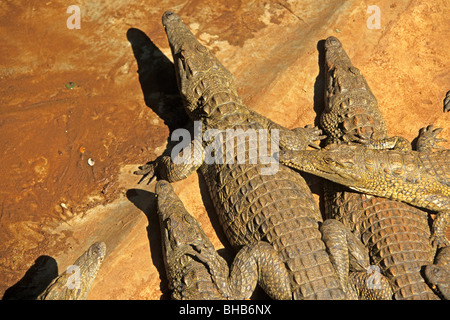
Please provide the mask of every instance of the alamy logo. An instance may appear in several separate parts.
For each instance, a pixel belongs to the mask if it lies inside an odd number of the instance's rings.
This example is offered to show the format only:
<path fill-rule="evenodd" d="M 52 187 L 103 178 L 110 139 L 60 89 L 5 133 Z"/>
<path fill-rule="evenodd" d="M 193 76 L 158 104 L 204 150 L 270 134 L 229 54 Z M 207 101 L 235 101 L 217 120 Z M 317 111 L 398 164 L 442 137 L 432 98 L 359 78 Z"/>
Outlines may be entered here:
<path fill-rule="evenodd" d="M 378 266 L 374 265 L 370 265 L 367 269 L 367 273 L 369 276 L 366 281 L 367 288 L 370 289 L 378 289 L 378 290 L 382 289 L 381 282 L 381 276 L 380 269 Z"/>
<path fill-rule="evenodd" d="M 261 164 L 265 165 L 270 164 L 270 166 L 261 166 L 261 175 L 268 175 L 275 174 L 279 168 L 279 162 L 269 155 L 268 144 L 269 135 L 268 130 L 262 129 L 255 130 L 251 129 L 244 130 L 240 129 L 228 129 L 224 130 L 210 129 L 203 132 L 201 121 L 194 121 L 194 135 L 193 139 L 190 132 L 185 129 L 176 129 L 172 134 L 171 141 L 181 141 L 172 149 L 171 156 L 173 163 L 178 164 L 194 164 L 199 165 L 203 162 L 207 164 L 230 164 L 236 162 L 238 164 Z M 273 128 L 270 132 L 270 155 L 279 151 L 279 130 Z M 206 142 L 206 147 L 203 149 L 203 142 Z"/>
<path fill-rule="evenodd" d="M 367 14 L 371 14 L 368 18 L 366 22 L 366 25 L 368 29 L 381 29 L 381 11 L 379 7 L 375 5 L 371 5 L 367 7 Z"/>
<path fill-rule="evenodd" d="M 72 13 L 68 18 L 66 22 L 66 25 L 68 29 L 81 29 L 81 14 L 80 7 L 76 5 L 71 5 L 67 8 L 66 12 L 69 13 L 67 14 Z"/>
<path fill-rule="evenodd" d="M 76 265 L 70 265 L 66 270 L 67 274 L 71 274 L 68 278 L 66 284 L 67 287 L 72 290 L 73 289 L 77 289 L 77 290 L 81 288 L 81 280 L 80 267 Z"/>

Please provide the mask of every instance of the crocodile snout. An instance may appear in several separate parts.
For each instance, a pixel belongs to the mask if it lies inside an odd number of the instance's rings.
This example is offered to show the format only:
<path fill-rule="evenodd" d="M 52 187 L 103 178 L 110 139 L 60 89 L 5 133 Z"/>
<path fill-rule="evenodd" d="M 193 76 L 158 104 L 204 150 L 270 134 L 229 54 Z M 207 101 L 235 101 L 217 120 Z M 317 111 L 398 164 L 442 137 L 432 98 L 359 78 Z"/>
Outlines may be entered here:
<path fill-rule="evenodd" d="M 331 36 L 327 38 L 325 42 L 325 48 L 330 48 L 335 47 L 333 48 L 341 47 L 342 45 L 340 41 L 335 37 L 333 36 Z"/>
<path fill-rule="evenodd" d="M 172 190 L 172 186 L 171 185 L 168 181 L 162 180 L 161 180 L 157 182 L 155 189 L 155 193 L 158 195 L 164 193 L 166 194 Z"/>
<path fill-rule="evenodd" d="M 162 22 L 164 26 L 165 25 L 170 22 L 177 21 L 181 21 L 181 19 L 178 15 L 171 11 L 167 11 L 163 14 L 162 18 Z"/>

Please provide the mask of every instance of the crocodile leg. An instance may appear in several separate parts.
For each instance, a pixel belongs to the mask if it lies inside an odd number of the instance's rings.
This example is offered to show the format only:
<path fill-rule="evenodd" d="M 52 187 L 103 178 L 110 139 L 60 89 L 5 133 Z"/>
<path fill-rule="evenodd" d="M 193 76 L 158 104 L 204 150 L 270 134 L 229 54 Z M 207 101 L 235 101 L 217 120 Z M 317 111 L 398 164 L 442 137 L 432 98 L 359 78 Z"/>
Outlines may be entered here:
<path fill-rule="evenodd" d="M 316 127 L 309 125 L 302 127 L 295 128 L 291 130 L 277 124 L 268 119 L 261 118 L 261 122 L 265 122 L 269 130 L 279 130 L 279 146 L 281 149 L 298 150 L 304 150 L 308 146 L 312 147 L 316 149 L 321 149 L 314 141 L 321 140 L 327 137 L 322 135 L 322 131 Z"/>
<path fill-rule="evenodd" d="M 291 287 L 290 286 L 289 275 L 284 263 L 280 257 L 278 252 L 269 244 L 266 242 L 258 242 L 245 246 L 240 250 L 236 256 L 231 269 L 231 279 L 243 279 L 247 277 L 247 273 L 240 271 L 248 269 L 248 265 L 252 265 L 256 267 L 255 273 L 258 273 L 258 283 L 268 295 L 274 299 L 283 300 L 288 300 L 292 299 Z M 235 287 L 232 291 L 241 291 L 241 289 Z"/>
<path fill-rule="evenodd" d="M 361 241 L 351 232 L 349 228 L 339 221 L 334 219 L 327 219 L 321 226 L 322 238 L 330 254 L 331 260 L 335 267 L 343 287 L 346 288 L 346 293 L 350 299 L 364 299 L 388 300 L 392 299 L 392 289 L 386 277 L 380 273 L 378 267 L 369 264 L 369 256 L 367 250 Z"/>
<path fill-rule="evenodd" d="M 187 153 L 180 152 L 176 154 L 177 149 L 174 148 L 179 144 L 173 141 L 170 143 L 162 155 L 158 157 L 154 160 L 144 165 L 139 167 L 139 170 L 135 171 L 134 174 L 143 176 L 138 183 L 140 183 L 148 179 L 148 184 L 152 183 L 156 178 L 172 182 L 178 181 L 182 180 L 197 170 L 203 162 L 204 154 L 204 150 L 202 146 L 202 142 L 198 139 L 193 139 L 184 151 Z"/>
<path fill-rule="evenodd" d="M 427 266 L 425 269 L 425 277 L 432 285 L 436 286 L 439 292 L 446 300 L 450 300 L 450 247 L 443 247 L 437 254 L 435 260 L 435 264 Z"/>
<path fill-rule="evenodd" d="M 441 149 L 443 148 L 437 144 L 446 141 L 446 139 L 439 138 L 438 135 L 443 129 L 441 128 L 434 128 L 433 124 L 428 126 L 420 129 L 419 134 L 417 141 L 417 151 L 424 153 L 431 153 L 435 149 Z M 445 233 L 446 229 L 450 226 L 450 210 L 444 210 L 437 213 L 436 217 L 432 224 L 432 228 L 431 241 L 434 247 L 439 247 L 445 245 L 450 245 L 450 241 L 446 238 Z"/>
<path fill-rule="evenodd" d="M 369 257 L 366 249 L 360 240 L 355 237 L 348 228 L 339 221 L 334 219 L 326 219 L 320 228 L 322 235 L 322 239 L 324 242 L 330 255 L 332 261 L 338 271 L 338 274 L 343 284 L 347 283 L 350 266 L 355 270 L 366 270 L 369 265 Z"/>
<path fill-rule="evenodd" d="M 436 217 L 432 224 L 432 234 L 430 239 L 434 247 L 450 246 L 450 242 L 447 238 L 445 232 L 448 227 L 450 227 L 450 210 L 446 210 L 437 213 Z"/>
<path fill-rule="evenodd" d="M 212 255 L 201 252 L 196 257 L 207 265 L 211 274 L 213 280 L 222 294 L 229 299 L 246 299 L 250 297 L 258 283 L 263 289 L 272 299 L 281 300 L 290 300 L 292 297 L 288 273 L 286 268 L 277 251 L 271 245 L 266 242 L 261 241 L 247 245 L 240 249 L 236 255 L 231 267 L 231 271 L 228 274 L 228 268 L 225 269 Z"/>
<path fill-rule="evenodd" d="M 422 152 L 432 152 L 433 149 L 444 149 L 440 146 L 436 143 L 444 142 L 448 141 L 446 139 L 438 138 L 437 135 L 444 129 L 440 128 L 436 128 L 436 130 L 432 124 L 428 126 L 420 129 L 419 131 L 419 135 L 417 139 L 417 145 L 416 147 L 417 151 Z"/>

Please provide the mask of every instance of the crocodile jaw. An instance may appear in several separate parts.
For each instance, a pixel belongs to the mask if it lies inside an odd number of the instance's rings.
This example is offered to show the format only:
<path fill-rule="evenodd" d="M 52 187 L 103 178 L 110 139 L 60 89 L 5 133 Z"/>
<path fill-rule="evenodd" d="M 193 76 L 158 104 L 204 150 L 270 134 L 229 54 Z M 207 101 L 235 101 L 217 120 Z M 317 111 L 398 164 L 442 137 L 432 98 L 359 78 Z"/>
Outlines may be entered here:
<path fill-rule="evenodd" d="M 351 162 L 348 163 L 333 161 L 326 150 L 322 149 L 323 150 L 305 150 L 301 151 L 285 150 L 280 150 L 279 155 L 279 161 L 284 164 L 292 168 L 318 176 L 342 185 L 353 185 L 355 190 L 360 191 L 358 186 L 362 180 L 362 176 L 358 174 L 357 170 L 350 170 L 353 165 Z"/>

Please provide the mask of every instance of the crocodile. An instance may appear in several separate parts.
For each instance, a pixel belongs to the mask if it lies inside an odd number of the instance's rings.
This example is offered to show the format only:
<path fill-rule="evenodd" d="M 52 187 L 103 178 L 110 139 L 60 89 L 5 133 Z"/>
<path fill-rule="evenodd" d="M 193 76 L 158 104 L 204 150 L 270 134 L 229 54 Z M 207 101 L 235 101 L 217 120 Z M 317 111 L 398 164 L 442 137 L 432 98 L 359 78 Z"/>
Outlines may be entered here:
<path fill-rule="evenodd" d="M 287 270 L 283 262 L 274 248 L 266 242 L 262 241 L 252 243 L 243 247 L 236 255 L 230 271 L 227 263 L 217 252 L 198 222 L 186 209 L 169 182 L 161 180 L 156 183 L 155 191 L 161 230 L 163 252 L 167 275 L 169 279 L 169 288 L 172 292 L 172 298 L 177 300 L 242 299 L 249 299 L 258 283 L 271 298 L 285 300 L 291 299 L 290 285 Z"/>
<path fill-rule="evenodd" d="M 445 235 L 445 231 L 450 222 L 450 150 L 442 150 L 429 153 L 416 151 L 407 152 L 396 150 L 378 150 L 356 145 L 335 144 L 318 151 L 292 151 L 280 150 L 280 161 L 294 168 L 317 175 L 360 192 L 405 202 L 415 206 L 437 212 L 437 216 L 433 222 L 432 237 L 435 246 L 450 245 Z"/>
<path fill-rule="evenodd" d="M 440 249 L 436 256 L 434 265 L 425 266 L 425 276 L 428 281 L 433 285 L 437 287 L 439 293 L 445 300 L 450 300 L 450 247 L 445 247 Z"/>
<path fill-rule="evenodd" d="M 199 169 L 206 183 L 211 199 L 228 242 L 237 252 L 241 247 L 260 241 L 265 241 L 277 251 L 287 268 L 293 299 L 345 299 L 346 295 L 329 257 L 319 229 L 322 218 L 318 207 L 307 184 L 300 174 L 284 165 L 274 169 L 272 165 L 277 162 L 256 156 L 264 154 L 261 150 L 276 147 L 296 149 L 306 149 L 308 145 L 317 147 L 314 142 L 321 139 L 320 131 L 312 126 L 290 130 L 247 108 L 238 95 L 232 74 L 220 63 L 213 53 L 198 41 L 178 15 L 168 10 L 162 18 L 173 57 L 178 86 L 187 113 L 194 125 L 200 123 L 201 127 L 200 135 L 193 138 L 183 152 L 183 156 L 191 156 L 191 161 L 176 163 L 171 156 L 172 150 L 167 149 L 162 155 L 142 166 L 134 173 L 143 177 L 139 181 L 165 180 L 172 182 L 181 180 Z M 223 147 L 228 157 L 225 162 L 219 155 L 219 161 L 207 161 L 206 152 L 212 145 L 216 145 L 215 160 L 219 154 L 218 148 Z M 221 132 L 225 130 L 236 134 L 234 139 L 221 140 L 219 134 L 209 140 L 204 136 L 214 130 Z M 266 135 L 266 144 L 262 138 L 255 144 L 248 132 L 256 132 L 261 136 Z"/>
<path fill-rule="evenodd" d="M 215 300 L 230 299 L 237 300 L 250 298 L 258 283 L 271 298 L 281 300 L 288 300 L 292 298 L 288 272 L 284 263 L 278 253 L 271 245 L 264 241 L 253 242 L 242 247 L 236 255 L 230 269 L 227 263 L 218 253 L 196 219 L 189 213 L 169 182 L 160 179 L 155 186 L 155 192 L 157 199 L 157 209 L 160 221 L 162 244 L 166 272 L 169 279 L 169 288 L 172 292 L 172 298 L 178 300 Z M 373 276 L 370 272 L 369 259 L 361 242 L 356 239 L 350 231 L 337 220 L 328 219 L 320 227 L 324 240 L 333 258 L 342 259 L 334 265 L 343 267 L 341 281 L 351 299 L 387 300 L 393 294 L 386 278 L 382 277 L 377 278 L 380 287 L 375 289 L 367 285 Z"/>
<path fill-rule="evenodd" d="M 337 219 L 350 228 L 362 241 L 368 249 L 372 263 L 380 268 L 382 274 L 388 277 L 392 285 L 395 299 L 436 299 L 436 296 L 425 282 L 421 274 L 421 268 L 433 262 L 434 250 L 429 240 L 430 234 L 427 212 L 405 203 L 384 198 L 371 196 L 343 188 L 329 181 L 325 186 L 324 200 L 326 217 Z M 360 70 L 353 65 L 337 37 L 330 37 L 325 40 L 325 73 L 326 77 L 325 106 L 320 118 L 321 129 L 327 136 L 327 145 L 343 143 L 365 145 L 371 148 L 390 148 L 400 150 L 407 150 L 411 148 L 409 142 L 401 137 L 388 137 L 384 119 L 378 107 L 376 99 Z M 418 140 L 418 148 L 423 150 L 432 145 L 434 140 L 424 138 L 437 133 L 431 130 L 422 131 L 422 138 Z"/>
<path fill-rule="evenodd" d="M 73 268 L 69 268 L 62 274 L 53 280 L 42 293 L 38 295 L 37 300 L 85 300 L 90 290 L 106 254 L 106 246 L 104 242 L 96 242 L 90 246 L 87 251 L 82 254 L 72 265 Z"/>

